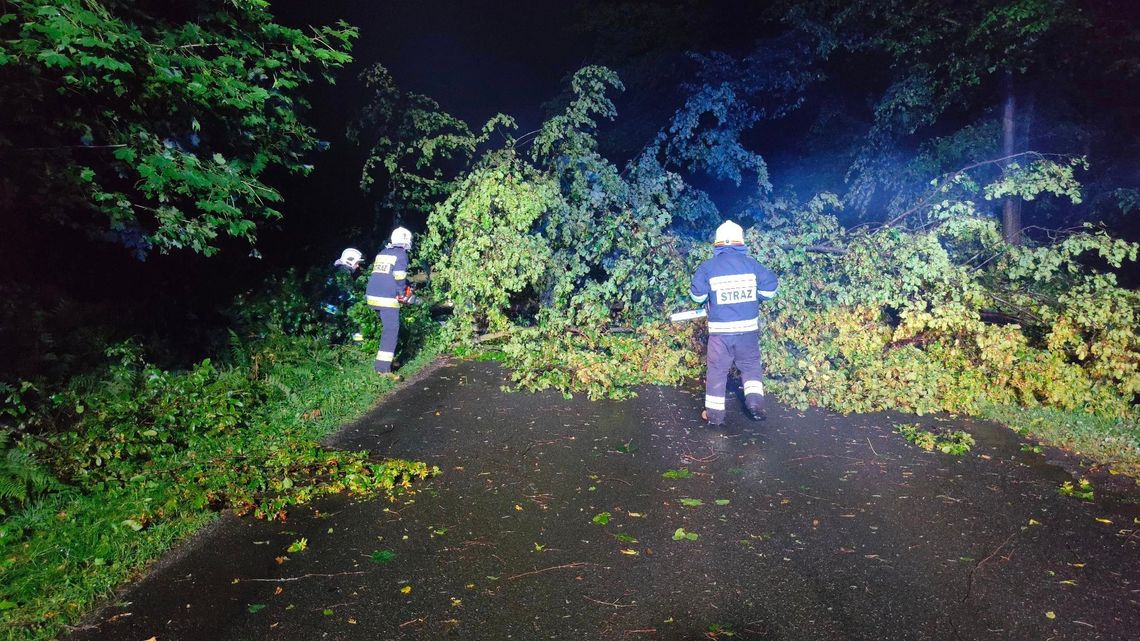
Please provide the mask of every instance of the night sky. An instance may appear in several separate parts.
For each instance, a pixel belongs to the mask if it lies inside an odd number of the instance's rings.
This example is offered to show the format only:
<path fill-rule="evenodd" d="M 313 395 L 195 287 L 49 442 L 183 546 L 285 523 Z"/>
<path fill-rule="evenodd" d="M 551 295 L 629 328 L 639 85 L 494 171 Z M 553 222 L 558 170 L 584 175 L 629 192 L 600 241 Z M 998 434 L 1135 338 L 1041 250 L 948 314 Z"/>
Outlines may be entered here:
<path fill-rule="evenodd" d="M 344 128 L 367 99 L 356 77 L 360 70 L 378 61 L 389 69 L 400 89 L 424 94 L 476 129 L 498 112 L 516 118 L 519 135 L 536 129 L 553 110 L 574 72 L 587 64 L 608 64 L 620 70 L 627 91 L 614 96 L 623 138 L 601 136 L 602 151 L 619 163 L 653 136 L 683 99 L 677 86 L 692 68 L 685 57 L 686 50 L 744 50 L 774 25 L 760 21 L 766 4 L 739 0 L 669 2 L 670 11 L 649 17 L 621 15 L 602 2 L 582 0 L 511 2 L 433 0 L 374 2 L 359 0 L 279 0 L 271 4 L 275 17 L 284 24 L 300 27 L 343 20 L 359 28 L 360 36 L 352 50 L 354 62 L 340 71 L 334 88 L 319 83 L 309 93 L 313 109 L 308 118 L 333 146 L 315 159 L 313 176 L 303 181 L 288 181 L 284 188 L 286 221 L 281 231 L 263 233 L 259 249 L 271 263 L 296 261 L 299 252 L 313 262 L 338 249 L 340 241 L 318 231 L 342 224 L 347 243 L 363 244 L 362 231 L 347 221 L 375 208 L 372 201 L 360 193 L 357 182 L 365 153 L 344 141 Z M 602 123 L 602 133 L 614 126 Z M 785 137 L 789 128 L 778 127 Z M 688 6 L 689 12 L 672 10 Z"/>
<path fill-rule="evenodd" d="M 314 262 L 330 252 L 339 252 L 341 240 L 316 231 L 338 224 L 345 224 L 345 243 L 366 244 L 361 230 L 346 222 L 372 210 L 374 204 L 360 192 L 357 184 L 364 151 L 352 148 L 344 138 L 345 128 L 366 98 L 356 77 L 361 69 L 379 61 L 390 70 L 401 89 L 421 93 L 437 101 L 444 110 L 468 122 L 474 129 L 500 111 L 517 119 L 520 133 L 535 129 L 544 118 L 543 103 L 558 95 L 570 74 L 585 63 L 592 45 L 573 29 L 582 9 L 577 3 L 544 1 L 523 3 L 422 1 L 372 2 L 345 0 L 318 2 L 289 0 L 272 3 L 274 13 L 282 23 L 300 27 L 343 20 L 359 28 L 360 36 L 353 48 L 354 62 L 339 72 L 337 85 L 330 87 L 320 82 L 310 94 L 313 109 L 309 119 L 332 148 L 315 158 L 315 170 L 308 179 L 290 182 L 285 188 L 285 222 L 279 232 L 264 233 L 260 249 L 270 263 L 294 263 L 299 253 Z M 367 253 L 377 248 L 360 248 Z"/>

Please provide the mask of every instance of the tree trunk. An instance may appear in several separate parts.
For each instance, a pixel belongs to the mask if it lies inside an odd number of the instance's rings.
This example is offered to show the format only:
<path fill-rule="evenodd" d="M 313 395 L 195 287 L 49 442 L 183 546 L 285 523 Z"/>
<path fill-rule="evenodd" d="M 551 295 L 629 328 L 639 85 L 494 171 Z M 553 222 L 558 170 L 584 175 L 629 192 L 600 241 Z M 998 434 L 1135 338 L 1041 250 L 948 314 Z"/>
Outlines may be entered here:
<path fill-rule="evenodd" d="M 1016 106 L 1012 73 L 1007 71 L 1006 75 L 1002 122 L 1003 144 L 1003 156 L 1007 158 L 1015 153 L 1016 115 Z M 1019 243 L 1022 229 L 1021 218 L 1021 199 L 1013 196 L 1006 198 L 1003 205 L 1002 230 L 1004 240 L 1008 243 L 1015 244 Z"/>

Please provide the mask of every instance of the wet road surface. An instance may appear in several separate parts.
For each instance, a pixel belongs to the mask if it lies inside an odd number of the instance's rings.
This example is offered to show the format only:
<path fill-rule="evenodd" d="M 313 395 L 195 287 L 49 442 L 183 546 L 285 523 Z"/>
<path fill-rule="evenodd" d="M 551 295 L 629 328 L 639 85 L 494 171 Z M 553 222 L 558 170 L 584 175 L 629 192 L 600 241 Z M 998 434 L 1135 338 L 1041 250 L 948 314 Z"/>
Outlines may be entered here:
<path fill-rule="evenodd" d="M 771 408 L 767 423 L 748 422 L 734 405 L 728 422 L 744 432 L 734 436 L 702 428 L 697 418 L 704 391 L 648 387 L 628 402 L 565 401 L 559 394 L 503 393 L 504 372 L 492 363 L 464 362 L 447 365 L 396 392 L 373 412 L 335 437 L 334 445 L 427 461 L 444 472 L 394 500 L 339 497 L 294 512 L 285 524 L 227 517 L 167 558 L 70 638 L 78 640 L 156 641 L 422 639 L 987 639 L 1140 639 L 1140 540 L 1133 509 L 1062 498 L 1056 487 L 1070 475 L 1031 452 L 1007 429 L 963 423 L 979 442 L 965 457 L 923 452 L 893 432 L 893 418 Z M 307 550 L 288 554 L 288 546 L 307 538 Z M 935 419 L 897 418 L 946 427 Z"/>

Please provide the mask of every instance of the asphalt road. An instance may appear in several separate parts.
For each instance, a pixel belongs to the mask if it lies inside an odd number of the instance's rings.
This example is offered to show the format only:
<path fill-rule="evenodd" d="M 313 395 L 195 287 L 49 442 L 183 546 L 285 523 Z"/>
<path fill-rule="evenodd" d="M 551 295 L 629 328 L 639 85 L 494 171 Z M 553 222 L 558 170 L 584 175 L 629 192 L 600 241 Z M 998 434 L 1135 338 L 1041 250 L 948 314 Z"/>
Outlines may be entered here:
<path fill-rule="evenodd" d="M 775 406 L 767 423 L 747 422 L 738 407 L 730 407 L 729 424 L 744 431 L 732 436 L 699 426 L 702 391 L 647 387 L 631 402 L 592 402 L 550 394 L 504 393 L 505 373 L 492 363 L 449 364 L 398 391 L 364 419 L 336 436 L 335 445 L 429 461 L 444 473 L 392 501 L 337 498 L 294 512 L 285 524 L 227 517 L 171 555 L 70 638 L 77 640 L 155 641 L 422 639 L 869 639 L 1140 639 L 1140 541 L 1135 506 L 1088 503 L 1058 495 L 1057 486 L 1070 476 L 1039 453 L 1023 452 L 1014 433 L 994 426 L 882 415 L 845 417 L 822 411 L 797 412 Z M 968 428 L 979 442 L 963 457 L 920 451 L 891 430 L 895 420 Z M 307 538 L 307 550 L 289 554 L 289 545 Z"/>

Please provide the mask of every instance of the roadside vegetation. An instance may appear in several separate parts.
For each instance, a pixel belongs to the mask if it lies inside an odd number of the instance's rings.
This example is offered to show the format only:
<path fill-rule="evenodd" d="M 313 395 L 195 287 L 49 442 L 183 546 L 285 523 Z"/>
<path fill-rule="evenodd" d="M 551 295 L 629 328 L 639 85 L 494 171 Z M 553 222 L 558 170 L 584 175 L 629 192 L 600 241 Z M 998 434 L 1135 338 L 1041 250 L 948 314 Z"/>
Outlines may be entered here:
<path fill-rule="evenodd" d="M 604 151 L 625 134 L 615 101 L 626 85 L 614 68 L 591 64 L 574 73 L 539 128 L 522 134 L 507 114 L 475 127 L 445 112 L 432 98 L 402 90 L 384 67 L 374 64 L 358 76 L 369 96 L 346 133 L 364 156 L 359 186 L 378 206 L 370 234 L 377 245 L 393 219 L 416 227 L 415 267 L 431 278 L 418 294 L 426 304 L 404 308 L 399 353 L 407 376 L 443 352 L 500 359 L 520 389 L 625 399 L 641 384 L 679 385 L 703 374 L 704 323 L 668 324 L 668 313 L 692 307 L 686 293 L 694 267 L 711 254 L 711 231 L 726 217 L 745 225 L 748 249 L 781 277 L 778 296 L 763 306 L 761 336 L 770 392 L 792 407 L 820 406 L 844 413 L 887 410 L 986 417 L 1134 476 L 1140 474 L 1140 295 L 1131 283 L 1140 247 L 1109 232 L 1140 203 L 1126 165 L 1099 168 L 1077 150 L 1111 140 L 1121 124 L 1112 108 L 1083 113 L 1084 88 L 1060 70 L 1139 69 L 1135 50 L 1097 50 L 1096 43 L 1117 42 L 1066 2 L 978 2 L 924 19 L 929 4 L 898 0 L 890 12 L 859 1 L 848 12 L 825 0 L 779 7 L 787 33 L 740 55 L 696 53 L 669 116 L 648 136 L 614 154 Z M 290 507 L 336 491 L 384 497 L 436 472 L 423 464 L 322 447 L 320 439 L 368 409 L 393 384 L 371 373 L 379 321 L 360 300 L 363 281 L 344 282 L 357 296 L 344 314 L 327 315 L 321 307 L 327 273 L 285 273 L 232 302 L 228 330 L 206 341 L 189 367 L 164 366 L 140 341 L 105 340 L 116 311 L 40 305 L 24 282 L 0 282 L 0 353 L 21 361 L 0 376 L 0 621 L 8 639 L 51 639 L 166 549 L 226 510 L 259 518 L 283 518 Z M 205 256 L 256 240 L 259 228 L 279 219 L 277 183 L 312 171 L 310 153 L 328 146 L 306 122 L 305 92 L 346 66 L 356 29 L 346 24 L 302 30 L 276 25 L 264 0 L 190 3 L 161 10 L 127 0 L 9 0 L 0 22 L 0 100 L 9 111 L 0 132 L 3 250 L 17 266 L 40 263 L 31 248 L 51 247 L 57 236 L 115 245 L 139 258 L 180 251 Z M 840 178 L 780 185 L 755 147 L 755 130 L 795 112 L 817 99 L 811 160 Z M 1014 88 L 1053 88 L 1037 117 L 1061 120 L 1046 152 L 1029 147 L 1027 116 L 1014 109 Z M 879 71 L 856 101 L 827 73 L 844 66 Z M 950 439 L 914 429 L 904 435 L 922 447 L 960 454 L 969 448 L 968 434 Z M 1060 491 L 1092 498 L 1085 484 Z M 677 529 L 674 540 L 691 542 L 699 535 Z"/>
<path fill-rule="evenodd" d="M 288 508 L 334 492 L 379 497 L 403 492 L 414 481 L 438 472 L 419 462 L 375 457 L 364 451 L 342 451 L 323 447 L 320 440 L 367 410 L 395 383 L 372 374 L 371 361 L 379 334 L 367 333 L 364 345 L 335 343 L 340 325 L 305 293 L 303 278 L 292 274 L 261 295 L 240 299 L 228 351 L 185 370 L 167 371 L 148 363 L 139 346 L 128 343 L 108 347 L 104 365 L 73 379 L 57 390 L 43 390 L 31 384 L 4 387 L 5 440 L 0 470 L 0 557 L 0 610 L 6 639 L 50 639 L 109 592 L 141 571 L 149 562 L 225 510 L 258 518 L 286 519 Z M 400 353 L 408 376 L 432 361 L 439 351 L 423 335 L 411 314 Z M 241 318 L 261 320 L 248 325 Z"/>
<path fill-rule="evenodd" d="M 61 288 L 5 274 L 0 321 L 1 354 L 13 360 L 0 377 L 0 639 L 52 639 L 161 553 L 226 510 L 259 518 L 284 518 L 289 507 L 334 492 L 385 496 L 435 472 L 423 464 L 325 448 L 319 442 L 337 427 L 358 417 L 394 384 L 372 374 L 370 364 L 377 340 L 375 323 L 363 325 L 364 345 L 345 344 L 346 318 L 328 316 L 321 308 L 324 272 L 286 274 L 237 299 L 228 311 L 229 331 L 202 339 L 191 366 L 157 366 L 154 341 L 118 340 L 127 316 L 147 313 L 145 309 L 117 309 L 71 301 Z M 33 254 L 77 234 L 88 244 L 112 242 L 139 257 L 185 250 L 209 257 L 229 239 L 254 242 L 258 224 L 278 219 L 279 195 L 268 175 L 309 174 L 307 153 L 327 146 L 303 120 L 307 108 L 302 89 L 345 65 L 356 30 L 344 24 L 301 31 L 276 24 L 262 0 L 199 3 L 162 9 L 124 0 L 12 0 L 0 18 L 0 99 L 7 113 L 0 135 L 5 254 L 14 269 L 32 265 L 37 277 L 58 271 Z M 422 315 L 409 314 L 401 355 L 410 374 L 436 354 Z M 81 256 L 66 256 L 70 271 L 87 269 Z"/>

